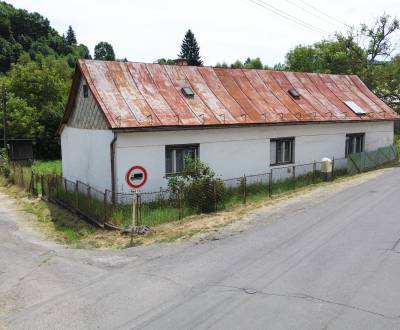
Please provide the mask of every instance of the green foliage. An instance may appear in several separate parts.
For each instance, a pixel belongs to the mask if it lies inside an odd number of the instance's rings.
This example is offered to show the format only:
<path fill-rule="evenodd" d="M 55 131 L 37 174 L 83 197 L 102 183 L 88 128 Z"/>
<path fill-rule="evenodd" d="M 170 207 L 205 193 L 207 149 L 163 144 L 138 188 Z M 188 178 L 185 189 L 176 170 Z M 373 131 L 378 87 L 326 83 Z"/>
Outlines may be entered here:
<path fill-rule="evenodd" d="M 200 47 L 199 47 L 196 39 L 192 31 L 189 29 L 186 33 L 181 46 L 181 51 L 179 55 L 177 55 L 181 58 L 187 59 L 188 60 L 188 64 L 194 66 L 201 66 L 203 65 L 203 61 L 201 60 L 200 53 Z"/>
<path fill-rule="evenodd" d="M 237 60 L 229 66 L 232 68 L 243 68 L 243 64 L 240 60 Z"/>
<path fill-rule="evenodd" d="M 376 20 L 374 24 L 370 26 L 362 24 L 358 31 L 353 29 L 349 31 L 346 35 L 340 34 L 336 34 L 332 40 L 324 40 L 308 46 L 300 45 L 289 52 L 286 57 L 286 64 L 281 69 L 292 71 L 314 72 L 340 74 L 356 74 L 365 82 L 368 87 L 395 110 L 400 111 L 400 63 L 399 54 L 392 56 L 395 49 L 391 43 L 391 36 L 400 29 L 400 21 L 396 18 L 391 19 L 389 15 L 384 14 Z"/>
<path fill-rule="evenodd" d="M 66 38 L 61 37 L 50 25 L 49 21 L 38 13 L 30 13 L 26 10 L 18 9 L 0 0 L 0 71 L 5 74 L 0 77 L 0 83 L 6 85 L 8 91 L 7 104 L 8 134 L 9 138 L 35 138 L 37 143 L 37 156 L 55 158 L 60 156 L 58 143 L 55 139 L 57 129 L 59 125 L 69 90 L 71 77 L 77 58 L 90 58 L 89 50 L 85 45 L 77 44 L 75 33 L 70 26 Z M 0 127 L 2 130 L 2 120 L 0 120 Z"/>
<path fill-rule="evenodd" d="M 228 67 L 238 69 L 238 68 L 253 69 L 266 69 L 267 67 L 266 65 L 265 67 L 259 57 L 253 59 L 249 57 L 244 62 L 237 60 L 233 63 L 229 65 L 225 62 L 219 63 L 216 64 L 215 67 L 219 67 L 228 68 Z"/>
<path fill-rule="evenodd" d="M 31 166 L 31 170 L 36 174 L 44 175 L 51 174 L 60 175 L 62 174 L 62 170 L 61 161 L 59 160 L 54 160 L 52 161 L 34 161 L 32 165 Z"/>
<path fill-rule="evenodd" d="M 8 156 L 7 149 L 3 148 L 4 149 L 0 149 L 0 175 L 2 175 L 7 178 L 9 177 L 10 173 L 9 159 Z"/>
<path fill-rule="evenodd" d="M 220 62 L 216 62 L 218 63 L 215 65 L 215 67 L 220 68 L 227 68 L 229 67 L 227 63 L 225 61 L 221 63 Z"/>
<path fill-rule="evenodd" d="M 76 35 L 75 34 L 74 29 L 73 31 L 71 24 L 68 28 L 67 33 L 65 38 L 65 42 L 69 45 L 76 45 L 77 43 Z"/>
<path fill-rule="evenodd" d="M 221 201 L 223 197 L 224 188 L 222 180 L 216 178 L 214 171 L 206 164 L 198 159 L 194 159 L 188 155 L 185 159 L 185 168 L 179 175 L 170 177 L 168 184 L 170 189 L 174 192 L 183 194 L 188 207 L 192 209 L 197 210 L 200 212 L 211 212 L 215 210 L 215 205 Z"/>
<path fill-rule="evenodd" d="M 169 59 L 161 58 L 157 60 L 157 63 L 163 65 L 174 65 L 175 63 L 176 62 L 172 59 Z"/>
<path fill-rule="evenodd" d="M 263 69 L 263 65 L 259 57 L 252 59 L 249 56 L 244 63 L 244 68 L 249 69 Z"/>
<path fill-rule="evenodd" d="M 34 138 L 37 142 L 37 151 L 39 156 L 47 158 L 55 158 L 59 157 L 59 148 L 58 143 L 55 139 L 60 120 L 63 114 L 63 110 L 69 90 L 72 71 L 65 59 L 52 56 L 37 56 L 36 61 L 31 60 L 28 54 L 21 57 L 20 61 L 12 67 L 4 81 L 7 87 L 8 93 L 7 105 L 8 107 L 8 136 L 15 138 Z M 2 122 L 0 122 L 0 127 L 2 127 Z"/>
<path fill-rule="evenodd" d="M 352 36 L 345 37 L 337 34 L 336 40 L 332 41 L 323 40 L 310 46 L 298 46 L 287 54 L 286 59 L 287 69 L 293 71 L 314 72 L 338 74 L 346 74 L 363 73 L 367 64 L 367 54 L 361 47 L 357 45 Z"/>
<path fill-rule="evenodd" d="M 99 42 L 95 47 L 94 54 L 94 58 L 97 60 L 103 60 L 114 61 L 115 59 L 115 54 L 112 46 L 110 43 L 102 41 L 103 42 Z"/>

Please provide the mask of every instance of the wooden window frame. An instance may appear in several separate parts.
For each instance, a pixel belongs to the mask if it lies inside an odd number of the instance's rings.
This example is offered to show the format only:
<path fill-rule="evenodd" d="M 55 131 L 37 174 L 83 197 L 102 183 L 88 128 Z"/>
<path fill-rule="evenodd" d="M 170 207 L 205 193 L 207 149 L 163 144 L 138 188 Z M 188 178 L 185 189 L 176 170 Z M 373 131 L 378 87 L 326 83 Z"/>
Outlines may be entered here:
<path fill-rule="evenodd" d="M 346 134 L 345 147 L 345 156 L 346 158 L 351 154 L 362 152 L 365 150 L 365 133 L 348 133 L 350 134 Z M 362 138 L 361 149 L 362 150 L 358 152 L 356 151 L 349 152 L 350 145 L 349 140 L 350 142 L 350 139 L 356 139 L 361 137 Z M 351 144 L 356 147 L 355 148 L 357 148 L 357 145 L 356 140 L 355 140 L 355 144 Z M 353 143 L 354 143 L 354 141 L 352 142 Z M 354 147 L 353 148 L 354 151 Z"/>
<path fill-rule="evenodd" d="M 166 177 L 178 175 L 182 172 L 176 172 L 176 150 L 194 149 L 195 151 L 195 159 L 199 159 L 200 157 L 200 144 L 177 144 L 173 145 L 166 145 L 165 148 L 165 169 Z M 169 173 L 168 170 L 167 156 L 169 151 L 172 151 L 172 162 L 173 160 L 172 167 L 172 172 Z"/>
<path fill-rule="evenodd" d="M 276 144 L 281 143 L 289 142 L 291 150 L 290 151 L 290 160 L 288 161 L 282 161 L 278 162 L 278 149 L 276 145 L 275 150 L 275 163 L 272 163 L 270 158 L 270 166 L 279 166 L 291 164 L 294 164 L 295 160 L 295 137 L 285 137 L 281 138 L 278 138 L 270 139 L 270 149 L 271 147 L 271 143 L 275 142 Z M 283 159 L 284 157 L 285 151 L 283 147 L 282 151 Z"/>

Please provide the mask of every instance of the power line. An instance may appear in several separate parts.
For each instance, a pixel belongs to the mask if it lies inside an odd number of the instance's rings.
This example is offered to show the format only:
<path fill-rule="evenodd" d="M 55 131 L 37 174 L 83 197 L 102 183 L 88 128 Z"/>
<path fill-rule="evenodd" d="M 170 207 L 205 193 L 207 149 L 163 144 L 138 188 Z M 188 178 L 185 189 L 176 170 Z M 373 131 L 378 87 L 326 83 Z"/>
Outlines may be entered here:
<path fill-rule="evenodd" d="M 298 8 L 311 15 L 325 22 L 333 25 L 337 27 L 341 27 L 342 26 L 337 23 L 335 23 L 327 21 L 326 18 L 324 18 L 314 12 L 313 11 L 306 8 L 305 8 L 294 1 L 290 0 L 284 0 L 287 2 Z"/>
<path fill-rule="evenodd" d="M 308 23 L 298 18 L 279 9 L 261 0 L 248 0 L 252 3 L 263 8 L 265 10 L 272 12 L 277 15 L 288 20 L 308 29 L 321 34 L 326 34 L 330 32 L 328 32 L 315 26 Z"/>
<path fill-rule="evenodd" d="M 303 0 L 298 0 L 302 3 L 310 8 L 311 8 L 322 15 L 323 15 L 328 18 L 349 28 L 350 28 L 350 26 L 344 22 L 324 12 L 312 5 L 307 3 L 307 2 Z"/>

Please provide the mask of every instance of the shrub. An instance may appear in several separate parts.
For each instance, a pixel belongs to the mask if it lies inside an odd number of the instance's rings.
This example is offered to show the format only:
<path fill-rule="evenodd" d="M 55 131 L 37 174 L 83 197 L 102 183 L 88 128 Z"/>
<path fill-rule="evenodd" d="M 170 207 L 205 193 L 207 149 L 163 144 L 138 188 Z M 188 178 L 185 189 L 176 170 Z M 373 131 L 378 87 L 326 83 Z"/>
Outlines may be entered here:
<path fill-rule="evenodd" d="M 222 200 L 224 192 L 224 186 L 222 180 L 216 177 L 214 171 L 205 163 L 197 159 L 192 159 L 189 155 L 185 159 L 185 167 L 182 173 L 169 177 L 169 188 L 176 194 L 182 194 L 181 196 L 187 204 L 187 206 L 197 211 L 207 213 L 215 211 L 216 207 Z"/>
<path fill-rule="evenodd" d="M 10 174 L 10 170 L 8 154 L 6 149 L 0 149 L 0 174 L 8 178 Z"/>

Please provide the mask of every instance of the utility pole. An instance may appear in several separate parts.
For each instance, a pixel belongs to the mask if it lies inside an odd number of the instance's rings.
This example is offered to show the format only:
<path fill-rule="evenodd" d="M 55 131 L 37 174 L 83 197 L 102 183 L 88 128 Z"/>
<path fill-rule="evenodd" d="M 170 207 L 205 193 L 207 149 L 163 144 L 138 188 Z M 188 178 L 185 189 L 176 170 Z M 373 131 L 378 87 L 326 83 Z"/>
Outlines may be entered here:
<path fill-rule="evenodd" d="M 7 149 L 7 91 L 5 85 L 3 85 L 2 88 L 3 114 L 3 146 L 6 151 Z"/>

